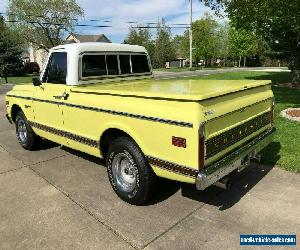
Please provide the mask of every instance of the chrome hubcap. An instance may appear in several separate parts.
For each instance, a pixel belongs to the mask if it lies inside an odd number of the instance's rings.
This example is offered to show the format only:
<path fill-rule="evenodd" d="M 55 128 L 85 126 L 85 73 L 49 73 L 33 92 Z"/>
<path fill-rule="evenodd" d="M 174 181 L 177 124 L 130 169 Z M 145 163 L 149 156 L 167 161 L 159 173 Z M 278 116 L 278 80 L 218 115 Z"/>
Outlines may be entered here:
<path fill-rule="evenodd" d="M 125 153 L 118 153 L 114 158 L 112 164 L 112 170 L 113 176 L 116 181 L 116 183 L 123 191 L 128 192 L 132 192 L 134 189 L 136 185 L 136 169 L 131 160 Z"/>
<path fill-rule="evenodd" d="M 17 130 L 18 136 L 20 140 L 22 143 L 26 143 L 27 137 L 27 132 L 26 125 L 24 121 L 25 120 L 20 120 L 18 121 Z"/>

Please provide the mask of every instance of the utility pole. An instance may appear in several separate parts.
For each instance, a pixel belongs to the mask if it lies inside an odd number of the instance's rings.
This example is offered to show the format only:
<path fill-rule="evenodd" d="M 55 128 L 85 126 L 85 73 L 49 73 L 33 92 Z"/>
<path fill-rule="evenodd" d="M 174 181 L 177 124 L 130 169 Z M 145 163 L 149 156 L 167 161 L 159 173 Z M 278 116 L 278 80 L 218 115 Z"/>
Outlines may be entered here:
<path fill-rule="evenodd" d="M 193 20 L 192 15 L 192 0 L 188 0 L 190 1 L 190 28 L 189 32 L 190 46 L 190 70 L 193 66 L 193 65 L 192 61 L 193 63 L 192 52 L 193 48 L 192 47 L 193 44 L 192 43 L 193 38 L 192 33 L 192 24 Z"/>

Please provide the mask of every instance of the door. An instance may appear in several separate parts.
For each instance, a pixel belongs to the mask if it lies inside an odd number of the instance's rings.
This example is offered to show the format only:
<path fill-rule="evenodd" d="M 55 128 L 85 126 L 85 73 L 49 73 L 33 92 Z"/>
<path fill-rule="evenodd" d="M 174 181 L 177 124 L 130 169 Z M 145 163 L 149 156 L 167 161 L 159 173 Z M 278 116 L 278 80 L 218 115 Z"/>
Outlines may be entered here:
<path fill-rule="evenodd" d="M 68 97 L 67 90 L 66 82 L 67 70 L 67 52 L 53 52 L 50 56 L 42 80 L 42 84 L 36 87 L 35 91 L 35 95 L 33 100 L 34 114 L 35 119 L 34 122 L 34 127 L 39 130 L 39 134 L 44 137 L 48 139 L 64 145 L 66 145 L 66 140 L 63 136 L 63 107 L 66 102 Z"/>

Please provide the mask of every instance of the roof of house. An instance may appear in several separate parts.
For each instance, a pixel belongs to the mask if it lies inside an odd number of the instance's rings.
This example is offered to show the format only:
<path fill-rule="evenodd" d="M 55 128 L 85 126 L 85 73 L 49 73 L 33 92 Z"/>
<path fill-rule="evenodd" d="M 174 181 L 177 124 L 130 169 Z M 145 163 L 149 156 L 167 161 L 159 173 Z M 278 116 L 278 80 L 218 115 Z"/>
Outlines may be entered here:
<path fill-rule="evenodd" d="M 103 34 L 95 35 L 84 35 L 72 33 L 70 33 L 70 35 L 65 39 L 67 40 L 72 36 L 80 42 L 102 42 L 104 41 L 110 43 L 112 42 Z"/>

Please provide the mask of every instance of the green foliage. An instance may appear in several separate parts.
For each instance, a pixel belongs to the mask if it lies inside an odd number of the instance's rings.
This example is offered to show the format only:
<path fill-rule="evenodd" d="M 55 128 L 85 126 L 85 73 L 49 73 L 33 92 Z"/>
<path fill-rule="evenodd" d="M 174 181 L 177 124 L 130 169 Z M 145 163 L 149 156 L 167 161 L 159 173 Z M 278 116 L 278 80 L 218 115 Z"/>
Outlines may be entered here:
<path fill-rule="evenodd" d="M 82 17 L 84 13 L 81 7 L 76 2 L 76 0 L 9 0 L 9 4 L 8 13 L 14 14 L 9 16 L 10 20 L 15 20 L 19 22 L 14 25 L 17 31 L 30 43 L 37 47 L 41 45 L 46 50 L 62 43 L 65 32 L 71 32 L 78 18 Z"/>
<path fill-rule="evenodd" d="M 244 57 L 244 63 L 246 63 L 246 57 L 250 57 L 260 55 L 265 52 L 263 41 L 253 34 L 245 30 L 237 30 L 233 28 L 232 29 L 228 23 L 220 23 L 211 15 L 205 14 L 201 19 L 197 20 L 193 23 L 193 58 L 196 63 L 201 60 L 205 60 L 205 65 L 209 67 L 218 59 L 221 59 L 219 65 L 225 66 L 231 61 L 227 59 L 240 59 L 240 57 Z M 141 28 L 137 29 L 131 28 L 127 38 L 124 43 L 141 45 L 147 48 L 155 68 L 161 68 L 165 66 L 165 62 L 170 61 L 178 57 L 189 58 L 189 30 L 186 30 L 183 35 L 177 35 L 172 39 L 170 30 L 163 22 L 158 24 L 156 39 L 153 43 L 149 29 L 145 28 Z"/>
<path fill-rule="evenodd" d="M 205 59 L 207 65 L 210 65 L 211 59 L 218 56 L 219 40 L 218 35 L 219 29 L 219 25 L 215 19 L 207 13 L 204 17 L 198 20 L 194 21 L 192 26 L 193 38 L 193 56 L 196 62 L 202 59 Z M 189 54 L 189 32 L 187 29 L 184 34 L 183 43 L 183 49 L 187 58 Z"/>
<path fill-rule="evenodd" d="M 156 34 L 155 47 L 154 58 L 153 63 L 155 68 L 157 68 L 164 67 L 166 62 L 169 61 L 173 60 L 176 58 L 176 54 L 174 46 L 172 42 L 171 32 L 169 27 L 167 27 L 164 20 L 160 21 L 162 22 L 158 22 L 157 26 L 158 26 Z"/>
<path fill-rule="evenodd" d="M 147 50 L 151 59 L 152 62 L 153 60 L 155 48 L 154 42 L 152 41 L 152 37 L 150 32 L 149 29 L 145 28 L 140 28 L 136 29 L 134 28 L 130 28 L 129 33 L 127 37 L 124 41 L 125 44 L 138 45 L 145 47 Z"/>
<path fill-rule="evenodd" d="M 300 83 L 300 45 L 299 41 L 300 27 L 300 6 L 299 1 L 291 0 L 281 1 L 283 0 L 241 0 L 237 1 L 227 0 L 200 0 L 210 6 L 214 9 L 219 10 L 223 8 L 228 14 L 233 26 L 237 28 L 242 28 L 256 33 L 264 39 L 274 51 L 276 51 L 281 58 L 285 58 L 293 72 L 293 77 L 292 81 Z"/>
<path fill-rule="evenodd" d="M 219 29 L 217 35 L 218 45 L 217 52 L 217 56 L 221 58 L 225 58 L 229 56 L 230 56 L 230 50 L 229 45 L 230 47 L 229 40 L 229 36 L 230 26 L 226 23 L 224 24 L 219 26 Z"/>
<path fill-rule="evenodd" d="M 165 24 L 163 19 L 162 22 L 158 22 L 157 27 L 156 38 L 157 39 L 153 40 L 149 28 L 130 28 L 129 33 L 127 37 L 124 41 L 125 44 L 128 44 L 144 46 L 147 50 L 151 59 L 152 63 L 154 67 L 164 67 L 166 62 L 175 59 L 176 55 L 175 54 L 175 50 L 170 30 Z"/>
<path fill-rule="evenodd" d="M 259 53 L 258 52 L 258 42 L 259 40 L 254 34 L 243 29 L 239 29 L 231 28 L 229 30 L 229 52 L 230 56 L 235 57 L 233 58 L 240 58 L 244 57 L 244 67 L 245 65 L 247 56 L 254 56 Z M 239 63 L 240 63 L 240 59 L 239 59 Z"/>
<path fill-rule="evenodd" d="M 174 35 L 173 42 L 172 40 L 173 45 L 176 55 L 176 56 L 181 58 L 185 57 L 186 53 L 184 51 L 184 36 L 182 35 L 176 35 L 175 37 Z"/>
<path fill-rule="evenodd" d="M 0 75 L 5 77 L 7 80 L 7 77 L 12 75 L 17 76 L 21 76 L 25 74 L 24 68 L 21 56 L 23 51 L 22 44 L 19 43 L 17 39 L 15 39 L 15 34 L 7 29 L 2 23 L 1 27 L 0 38 Z"/>
<path fill-rule="evenodd" d="M 264 51 L 258 49 L 258 46 L 260 39 L 253 34 L 244 30 L 237 30 L 230 27 L 227 23 L 223 24 L 218 23 L 213 16 L 206 14 L 204 17 L 198 20 L 193 23 L 193 56 L 196 62 L 204 58 L 207 66 L 210 66 L 212 59 L 222 59 L 225 61 L 227 57 L 234 58 L 254 56 Z M 182 40 L 181 44 L 185 55 L 187 58 L 189 55 L 189 31 L 187 30 L 181 38 Z"/>
<path fill-rule="evenodd" d="M 238 30 L 234 28 L 230 28 L 229 35 L 229 45 L 230 55 L 238 57 L 242 56 L 240 57 L 251 55 L 255 55 L 257 51 L 257 45 L 256 41 L 257 41 L 256 37 L 252 33 L 245 31 L 247 30 L 240 29 Z"/>
<path fill-rule="evenodd" d="M 215 56 L 216 56 L 215 51 L 217 51 L 218 45 L 218 40 L 217 36 L 218 28 L 218 24 L 211 16 L 207 15 L 205 17 L 201 19 L 194 22 L 193 25 L 193 47 L 195 47 L 194 52 L 193 51 L 195 58 L 197 61 L 203 58 L 208 62 L 210 60 Z"/>

